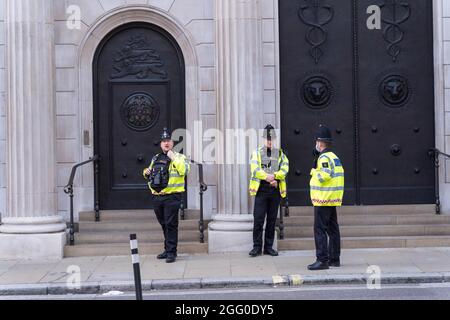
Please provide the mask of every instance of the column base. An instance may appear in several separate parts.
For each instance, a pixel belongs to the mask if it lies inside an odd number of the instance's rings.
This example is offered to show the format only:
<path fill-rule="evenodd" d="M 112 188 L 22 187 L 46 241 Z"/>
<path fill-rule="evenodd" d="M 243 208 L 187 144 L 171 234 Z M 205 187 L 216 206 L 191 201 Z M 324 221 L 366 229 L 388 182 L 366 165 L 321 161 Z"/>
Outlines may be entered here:
<path fill-rule="evenodd" d="M 60 233 L 42 234 L 8 234 L 0 233 L 0 260 L 36 260 L 40 259 L 44 260 L 61 260 L 64 255 L 64 247 L 66 243 L 66 232 L 58 232 Z"/>
<path fill-rule="evenodd" d="M 440 188 L 441 192 L 440 196 L 441 204 L 441 214 L 444 215 L 450 215 L 450 187 L 449 187 L 446 185 Z"/>
<path fill-rule="evenodd" d="M 248 253 L 253 247 L 253 215 L 247 214 L 242 214 L 240 215 L 216 215 L 213 222 L 210 223 L 208 229 L 208 241 L 209 253 Z M 277 237 L 275 236 L 273 248 L 277 250 Z"/>

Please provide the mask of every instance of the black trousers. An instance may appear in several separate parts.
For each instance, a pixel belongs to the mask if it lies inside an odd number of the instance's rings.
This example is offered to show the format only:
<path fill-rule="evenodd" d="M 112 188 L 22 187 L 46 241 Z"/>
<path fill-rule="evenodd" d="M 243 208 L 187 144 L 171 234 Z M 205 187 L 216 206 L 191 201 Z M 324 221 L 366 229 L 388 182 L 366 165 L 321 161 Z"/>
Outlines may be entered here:
<path fill-rule="evenodd" d="M 339 226 L 337 218 L 337 214 L 336 207 L 314 207 L 314 233 L 317 259 L 321 262 L 335 261 L 340 259 L 341 247 L 341 243 Z"/>
<path fill-rule="evenodd" d="M 264 249 L 271 249 L 273 246 L 275 234 L 275 230 L 278 211 L 281 199 L 281 197 L 278 189 L 272 187 L 272 190 L 268 192 L 264 192 L 258 191 L 258 192 L 255 198 L 254 213 L 254 221 L 253 236 L 254 248 L 261 250 L 263 247 L 263 231 L 264 223 L 267 217 L 265 232 Z"/>
<path fill-rule="evenodd" d="M 154 210 L 156 214 L 157 219 L 161 226 L 164 234 L 165 242 L 164 244 L 165 252 L 172 254 L 177 254 L 178 236 L 179 215 L 178 215 L 182 197 L 182 195 L 178 193 L 178 194 L 167 195 L 161 196 L 154 196 L 153 198 Z"/>

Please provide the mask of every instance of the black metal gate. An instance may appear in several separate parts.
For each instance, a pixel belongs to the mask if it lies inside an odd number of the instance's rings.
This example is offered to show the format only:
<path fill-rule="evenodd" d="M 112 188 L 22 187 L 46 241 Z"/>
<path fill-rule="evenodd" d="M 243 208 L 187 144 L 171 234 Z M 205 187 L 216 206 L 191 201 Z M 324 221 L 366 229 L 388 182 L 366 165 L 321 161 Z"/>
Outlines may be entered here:
<path fill-rule="evenodd" d="M 143 209 L 152 207 L 147 185 L 142 176 L 142 169 L 150 164 L 152 156 L 160 152 L 158 140 L 164 126 L 174 129 L 185 128 L 185 79 L 184 62 L 181 51 L 175 41 L 167 32 L 153 25 L 140 23 L 126 25 L 111 32 L 102 42 L 97 51 L 93 65 L 94 81 L 94 109 L 95 151 L 101 158 L 100 166 L 99 197 L 101 209 Z"/>
<path fill-rule="evenodd" d="M 296 205 L 309 205 L 309 172 L 312 165 L 312 151 L 314 147 L 314 134 L 319 124 L 327 125 L 333 130 L 335 141 L 334 149 L 341 159 L 346 170 L 346 187 L 345 204 L 404 204 L 434 203 L 434 180 L 433 165 L 427 151 L 435 145 L 434 116 L 433 30 L 432 1 L 416 0 L 279 0 L 280 35 L 281 93 L 281 117 L 283 145 L 288 151 L 291 164 L 289 179 L 290 203 Z M 369 28 L 367 21 L 370 16 L 367 12 L 371 5 L 377 5 L 381 10 L 381 30 Z"/>

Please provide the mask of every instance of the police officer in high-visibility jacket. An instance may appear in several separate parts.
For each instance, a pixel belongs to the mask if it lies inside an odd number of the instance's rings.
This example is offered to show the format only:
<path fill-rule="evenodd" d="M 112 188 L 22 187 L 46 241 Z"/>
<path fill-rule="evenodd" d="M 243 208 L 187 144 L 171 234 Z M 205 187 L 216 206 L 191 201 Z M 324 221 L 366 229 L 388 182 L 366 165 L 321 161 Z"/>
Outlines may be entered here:
<path fill-rule="evenodd" d="M 166 259 L 167 264 L 175 262 L 177 254 L 178 236 L 178 227 L 179 221 L 178 214 L 182 199 L 183 194 L 185 191 L 185 179 L 190 169 L 190 165 L 188 159 L 182 154 L 173 151 L 174 145 L 170 131 L 165 127 L 161 137 L 160 145 L 162 152 L 153 157 L 150 166 L 143 171 L 144 178 L 149 180 L 148 184 L 153 196 L 154 211 L 163 230 L 165 241 L 164 245 L 165 251 L 157 256 L 158 259 Z"/>
<path fill-rule="evenodd" d="M 331 131 L 324 126 L 320 126 L 316 138 L 316 158 L 314 167 L 311 171 L 310 189 L 311 199 L 314 206 L 314 233 L 317 262 L 308 266 L 308 270 L 320 270 L 329 269 L 329 267 L 340 267 L 340 261 L 341 241 L 336 208 L 342 205 L 344 192 L 344 169 L 340 160 L 331 150 L 332 142 L 332 138 Z"/>
<path fill-rule="evenodd" d="M 289 162 L 287 157 L 282 150 L 274 148 L 275 130 L 273 126 L 267 125 L 264 131 L 264 147 L 259 148 L 253 152 L 250 162 L 251 172 L 251 178 L 249 186 L 250 195 L 255 196 L 254 211 L 253 248 L 249 254 L 252 258 L 258 256 L 263 253 L 272 256 L 277 256 L 278 252 L 273 248 L 277 215 L 281 199 L 286 197 L 286 179 L 289 169 Z M 265 237 L 263 247 L 263 228 L 266 219 Z"/>

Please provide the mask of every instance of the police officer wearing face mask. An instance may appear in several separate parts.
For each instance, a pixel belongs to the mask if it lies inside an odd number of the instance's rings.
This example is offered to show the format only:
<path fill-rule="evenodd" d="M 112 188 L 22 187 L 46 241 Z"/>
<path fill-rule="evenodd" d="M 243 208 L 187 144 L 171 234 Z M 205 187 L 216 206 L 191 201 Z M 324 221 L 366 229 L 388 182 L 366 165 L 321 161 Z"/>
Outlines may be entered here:
<path fill-rule="evenodd" d="M 281 199 L 286 197 L 286 179 L 289 169 L 289 163 L 288 159 L 281 149 L 274 148 L 275 130 L 273 126 L 267 125 L 264 131 L 264 146 L 259 148 L 253 152 L 250 165 L 251 167 L 251 178 L 249 186 L 250 195 L 255 197 L 254 211 L 253 248 L 248 255 L 255 257 L 263 253 L 272 256 L 277 256 L 278 252 L 273 248 L 277 215 Z M 266 224 L 264 242 L 263 247 L 263 227 L 266 219 Z"/>
<path fill-rule="evenodd" d="M 161 226 L 164 234 L 165 241 L 164 245 L 165 251 L 157 256 L 158 259 L 166 259 L 167 264 L 175 262 L 177 254 L 178 234 L 178 223 L 179 225 L 178 213 L 181 203 L 183 194 L 185 191 L 185 179 L 190 169 L 189 160 L 183 155 L 173 151 L 174 145 L 170 131 L 165 127 L 161 137 L 160 145 L 162 152 L 153 157 L 150 166 L 143 171 L 144 178 L 149 180 L 148 184 L 153 196 L 154 211 Z"/>
<path fill-rule="evenodd" d="M 331 150 L 332 144 L 332 138 L 331 131 L 324 126 L 320 126 L 316 136 L 316 141 L 315 160 L 314 167 L 311 171 L 310 190 L 312 202 L 314 206 L 314 233 L 317 262 L 308 266 L 308 270 L 320 270 L 329 269 L 329 267 L 340 267 L 340 234 L 337 216 L 337 207 L 342 205 L 344 190 L 344 169 L 340 160 Z"/>

